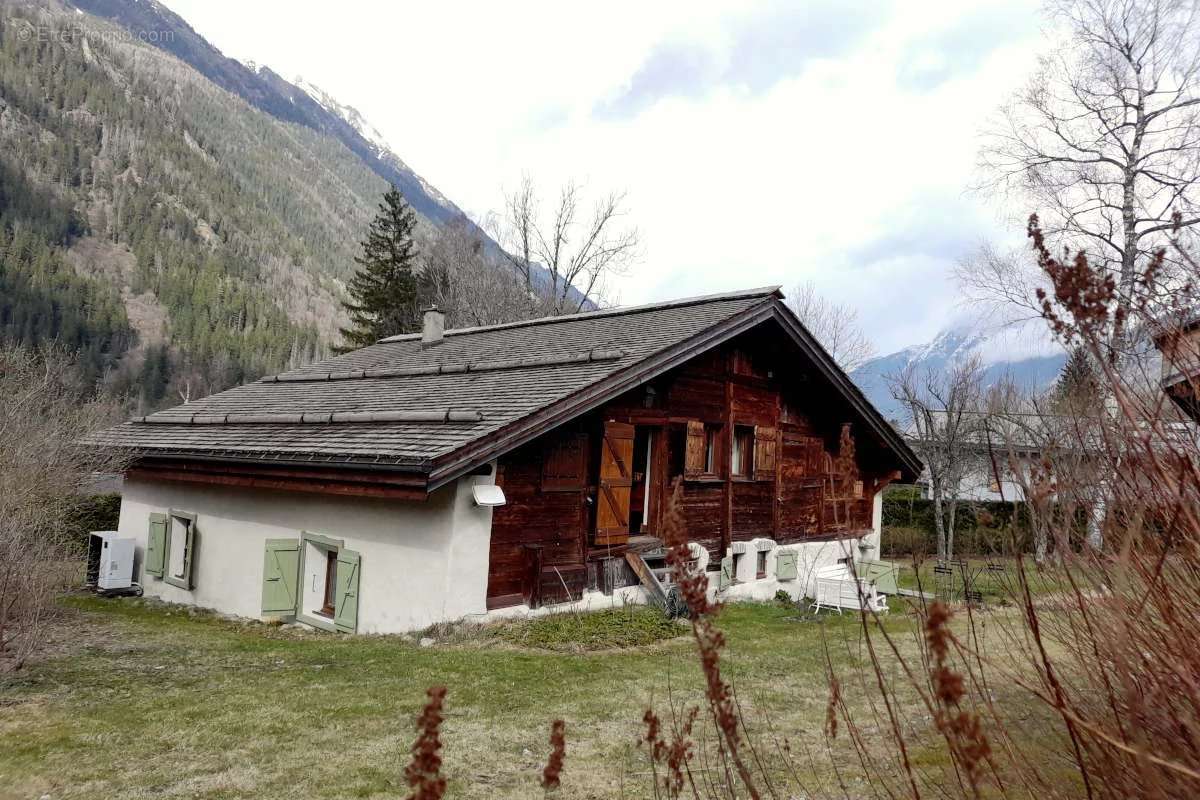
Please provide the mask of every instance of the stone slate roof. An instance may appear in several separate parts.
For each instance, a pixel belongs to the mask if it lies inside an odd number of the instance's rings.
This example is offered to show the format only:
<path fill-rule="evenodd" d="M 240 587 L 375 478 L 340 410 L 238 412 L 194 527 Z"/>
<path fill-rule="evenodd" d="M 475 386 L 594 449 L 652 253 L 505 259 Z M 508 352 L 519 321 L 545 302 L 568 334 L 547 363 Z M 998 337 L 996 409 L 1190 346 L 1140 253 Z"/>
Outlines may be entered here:
<path fill-rule="evenodd" d="M 423 348 L 419 334 L 396 336 L 356 351 L 273 376 L 117 426 L 89 437 L 92 444 L 130 449 L 143 457 L 198 457 L 327 465 L 376 465 L 431 474 L 451 462 L 459 474 L 496 454 L 481 449 L 481 442 L 504 439 L 505 448 L 520 443 L 506 438 L 513 429 L 545 416 L 548 428 L 583 411 L 579 399 L 610 388 L 613 396 L 654 363 L 719 334 L 721 340 L 779 312 L 781 295 L 776 286 L 762 289 L 481 328 L 448 330 L 442 342 Z M 898 448 L 912 455 L 897 436 Z"/>
<path fill-rule="evenodd" d="M 422 348 L 419 334 L 393 337 L 371 346 L 279 375 L 280 381 L 261 380 L 151 415 L 149 422 L 131 421 L 92 437 L 96 444 L 132 448 L 144 454 L 214 454 L 321 462 L 424 463 L 486 435 L 751 308 L 772 301 L 774 288 L 743 293 L 474 329 L 448 330 L 442 343 Z M 396 411 L 429 412 L 447 410 L 480 412 L 480 422 L 281 424 L 187 424 L 194 415 Z M 326 380 L 327 373 L 417 367 L 459 368 L 477 364 L 486 367 L 482 371 Z M 599 351 L 610 358 L 502 369 L 485 369 L 496 362 L 524 359 L 564 360 Z M 175 420 L 181 424 L 151 424 Z"/>

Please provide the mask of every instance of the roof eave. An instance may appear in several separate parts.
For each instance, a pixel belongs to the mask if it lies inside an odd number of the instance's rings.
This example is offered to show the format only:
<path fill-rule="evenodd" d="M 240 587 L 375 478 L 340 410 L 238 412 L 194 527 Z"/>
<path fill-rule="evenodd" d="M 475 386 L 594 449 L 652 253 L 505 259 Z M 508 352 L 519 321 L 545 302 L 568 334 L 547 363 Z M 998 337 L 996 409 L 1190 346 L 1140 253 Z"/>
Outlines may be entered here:
<path fill-rule="evenodd" d="M 394 472 L 428 477 L 432 463 L 427 459 L 400 461 L 384 461 L 367 457 L 328 457 L 315 455 L 310 458 L 298 457 L 285 457 L 270 453 L 255 455 L 244 453 L 209 453 L 185 450 L 174 450 L 122 447 L 135 461 L 184 459 L 202 462 L 261 466 L 267 465 L 300 468 L 325 467 L 359 469 L 366 471 Z"/>

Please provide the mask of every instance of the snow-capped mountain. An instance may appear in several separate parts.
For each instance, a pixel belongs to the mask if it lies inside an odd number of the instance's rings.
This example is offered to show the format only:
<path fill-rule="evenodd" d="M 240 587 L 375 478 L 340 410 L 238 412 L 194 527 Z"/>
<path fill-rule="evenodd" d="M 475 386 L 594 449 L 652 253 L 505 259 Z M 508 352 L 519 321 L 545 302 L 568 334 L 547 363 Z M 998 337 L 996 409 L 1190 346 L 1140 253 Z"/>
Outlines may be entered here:
<path fill-rule="evenodd" d="M 898 421 L 903 414 L 898 403 L 892 396 L 887 377 L 901 373 L 910 363 L 934 372 L 941 372 L 971 355 L 978 355 L 985 367 L 985 380 L 989 385 L 1007 376 L 1024 388 L 1035 391 L 1045 389 L 1053 383 L 1066 359 L 1066 352 L 1050 337 L 1044 321 L 1037 319 L 997 326 L 978 316 L 969 316 L 958 320 L 941 331 L 928 343 L 911 346 L 890 354 L 874 358 L 851 373 L 851 377 L 885 417 Z"/>
<path fill-rule="evenodd" d="M 301 89 L 326 110 L 340 117 L 344 120 L 369 143 L 377 147 L 381 152 L 386 151 L 390 152 L 389 146 L 381 133 L 363 117 L 359 111 L 352 106 L 340 103 L 337 99 L 316 85 L 300 76 L 296 76 L 292 82 L 297 88 Z"/>

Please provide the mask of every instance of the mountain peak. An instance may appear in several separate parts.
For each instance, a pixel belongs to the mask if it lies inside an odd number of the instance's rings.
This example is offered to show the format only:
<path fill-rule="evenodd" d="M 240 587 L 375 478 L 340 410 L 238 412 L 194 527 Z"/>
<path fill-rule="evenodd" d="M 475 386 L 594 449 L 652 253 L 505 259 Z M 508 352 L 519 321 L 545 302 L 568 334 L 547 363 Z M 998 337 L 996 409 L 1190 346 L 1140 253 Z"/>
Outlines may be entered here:
<path fill-rule="evenodd" d="M 867 396 L 885 416 L 895 419 L 902 413 L 898 402 L 892 397 L 888 379 L 912 365 L 934 373 L 944 372 L 967 358 L 977 357 L 984 368 L 985 384 L 990 385 L 1006 377 L 1027 389 L 1037 391 L 1047 388 L 1056 378 L 1067 356 L 1061 346 L 1053 339 L 1044 321 L 1036 318 L 998 323 L 984 315 L 964 314 L 951 322 L 926 343 L 914 345 L 870 360 L 853 372 L 851 376 Z"/>
<path fill-rule="evenodd" d="M 354 107 L 340 102 L 330 94 L 315 84 L 298 75 L 291 81 L 295 86 L 303 91 L 329 113 L 336 115 L 346 122 L 364 139 L 383 153 L 393 153 L 382 134 L 364 118 L 362 114 Z"/>

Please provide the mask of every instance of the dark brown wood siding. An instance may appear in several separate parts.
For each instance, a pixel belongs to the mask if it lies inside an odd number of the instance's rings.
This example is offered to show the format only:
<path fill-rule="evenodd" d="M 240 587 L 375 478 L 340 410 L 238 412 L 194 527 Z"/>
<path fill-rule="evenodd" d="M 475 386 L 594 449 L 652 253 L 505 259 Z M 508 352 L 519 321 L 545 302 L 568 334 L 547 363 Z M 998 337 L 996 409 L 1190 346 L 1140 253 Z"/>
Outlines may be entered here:
<path fill-rule="evenodd" d="M 585 501 L 588 483 L 586 472 L 575 483 L 564 472 L 571 459 L 563 453 L 574 446 L 590 450 L 587 437 L 574 428 L 556 430 L 548 436 L 508 454 L 498 464 L 496 481 L 503 488 L 507 503 L 493 512 L 487 597 L 490 605 L 512 605 L 526 599 L 529 591 L 526 548 L 541 548 L 542 572 L 553 575 L 564 570 L 581 587 L 580 571 L 586 554 L 583 532 L 588 524 Z M 557 467 L 552 475 L 544 476 L 543 464 L 549 458 Z M 587 452 L 577 463 L 586 468 Z M 567 488 L 573 483 L 579 487 L 573 490 Z"/>
<path fill-rule="evenodd" d="M 540 547 L 541 571 L 537 588 L 544 602 L 578 596 L 588 582 L 589 562 L 594 579 L 599 560 L 623 554 L 623 537 L 597 535 L 597 509 L 603 501 L 600 473 L 604 430 L 628 432 L 628 426 L 656 430 L 653 463 L 645 485 L 665 494 L 673 479 L 684 476 L 690 446 L 692 464 L 683 483 L 682 502 L 689 540 L 702 544 L 718 562 L 731 542 L 766 536 L 782 543 L 819 537 L 854 536 L 871 527 L 872 493 L 885 482 L 894 460 L 877 440 L 859 442 L 847 408 L 832 389 L 818 390 L 817 379 L 761 332 L 751 332 L 722 346 L 501 458 L 498 477 L 508 502 L 494 511 L 488 593 L 490 606 L 519 602 L 531 592 L 526 546 Z M 744 426 L 756 449 L 752 474 L 733 477 L 730 468 L 735 430 Z M 697 474 L 695 464 L 705 426 L 716 429 L 716 468 L 712 474 Z M 643 531 L 656 535 L 662 499 L 652 497 L 650 518 L 642 521 Z M 637 473 L 645 455 L 638 449 L 632 473 Z M 760 452 L 770 442 L 771 453 Z"/>

